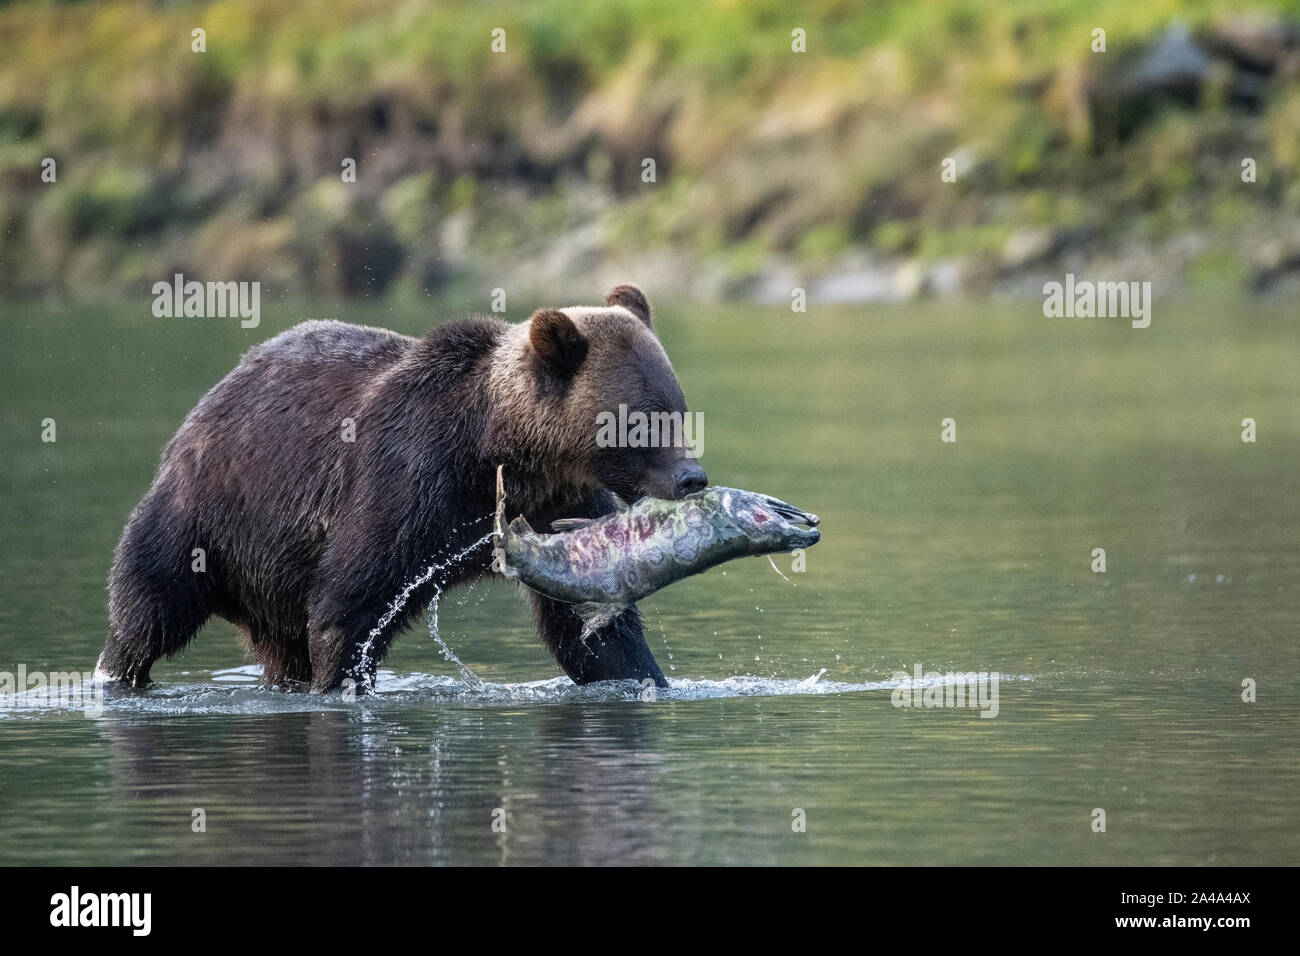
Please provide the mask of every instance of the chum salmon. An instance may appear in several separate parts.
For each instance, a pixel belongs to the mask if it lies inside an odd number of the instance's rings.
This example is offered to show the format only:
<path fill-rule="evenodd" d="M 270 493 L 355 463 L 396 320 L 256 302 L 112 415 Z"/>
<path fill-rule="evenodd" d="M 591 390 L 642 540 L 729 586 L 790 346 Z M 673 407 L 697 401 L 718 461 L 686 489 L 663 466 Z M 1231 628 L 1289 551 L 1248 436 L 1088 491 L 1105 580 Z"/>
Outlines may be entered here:
<path fill-rule="evenodd" d="M 630 506 L 623 503 L 613 513 L 594 519 L 576 518 L 553 520 L 550 534 L 536 532 L 522 515 L 506 524 L 503 471 L 497 467 L 497 504 L 493 538 L 493 569 L 550 598 L 575 605 L 589 632 L 636 602 L 673 583 L 738 557 L 768 555 L 810 547 L 819 541 L 818 516 L 765 494 L 713 485 L 678 500 L 643 498 Z"/>

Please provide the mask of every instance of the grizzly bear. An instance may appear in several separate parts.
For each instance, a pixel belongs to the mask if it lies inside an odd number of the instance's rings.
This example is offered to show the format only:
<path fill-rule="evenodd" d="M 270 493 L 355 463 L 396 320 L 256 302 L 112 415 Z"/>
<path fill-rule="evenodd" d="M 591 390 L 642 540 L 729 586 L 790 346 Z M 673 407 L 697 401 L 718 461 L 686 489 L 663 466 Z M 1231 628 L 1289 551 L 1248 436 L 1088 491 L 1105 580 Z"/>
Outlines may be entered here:
<path fill-rule="evenodd" d="M 607 515 L 620 499 L 680 497 L 706 486 L 706 475 L 688 447 L 598 447 L 596 417 L 623 404 L 634 410 L 687 414 L 682 388 L 653 328 L 651 307 L 640 290 L 623 284 L 608 293 L 604 306 L 542 309 L 520 324 L 478 317 L 438 326 L 421 338 L 333 321 L 304 322 L 247 352 L 236 368 L 203 397 L 165 447 L 153 485 L 131 514 L 116 550 L 109 585 L 109 635 L 97 669 L 104 678 L 144 687 L 154 661 L 180 652 L 212 613 L 241 628 L 269 683 L 323 692 L 346 685 L 371 690 L 377 668 L 397 632 L 427 607 L 437 588 L 463 583 L 489 570 L 491 545 L 485 542 L 416 590 L 380 634 L 370 636 L 401 589 L 431 563 L 442 563 L 490 531 L 497 464 L 505 465 L 508 500 L 537 529 L 558 518 Z M 541 641 L 575 683 L 620 679 L 666 683 L 644 639 L 639 614 L 633 607 L 585 639 L 573 608 L 529 591 Z"/>

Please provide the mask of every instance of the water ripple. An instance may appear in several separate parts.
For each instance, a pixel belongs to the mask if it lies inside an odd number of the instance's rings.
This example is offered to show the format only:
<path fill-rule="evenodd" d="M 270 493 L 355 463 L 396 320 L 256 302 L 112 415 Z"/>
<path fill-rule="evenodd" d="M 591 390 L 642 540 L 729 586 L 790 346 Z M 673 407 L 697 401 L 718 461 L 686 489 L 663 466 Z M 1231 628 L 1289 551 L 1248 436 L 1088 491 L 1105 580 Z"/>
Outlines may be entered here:
<path fill-rule="evenodd" d="M 101 707 L 88 691 L 74 707 L 52 699 L 48 691 L 33 690 L 22 694 L 0 695 L 0 719 L 81 712 L 93 717 L 102 714 L 226 715 L 307 712 L 356 709 L 377 710 L 441 703 L 468 706 L 589 702 L 641 702 L 647 689 L 632 681 L 610 681 L 578 686 L 565 676 L 533 681 L 468 684 L 459 677 L 416 673 L 401 675 L 382 670 L 375 693 L 347 701 L 340 692 L 318 695 L 271 688 L 262 683 L 260 667 L 249 665 L 209 672 L 186 672 L 184 682 L 157 684 L 142 692 L 106 685 Z M 669 688 L 655 688 L 656 699 L 689 701 L 749 697 L 820 696 L 890 691 L 902 686 L 940 686 L 964 681 L 966 674 L 948 674 L 929 681 L 895 680 L 844 682 L 823 679 L 824 669 L 806 678 L 780 678 L 739 675 L 718 679 L 669 678 Z M 1000 681 L 1031 680 L 1026 676 L 1001 675 Z"/>

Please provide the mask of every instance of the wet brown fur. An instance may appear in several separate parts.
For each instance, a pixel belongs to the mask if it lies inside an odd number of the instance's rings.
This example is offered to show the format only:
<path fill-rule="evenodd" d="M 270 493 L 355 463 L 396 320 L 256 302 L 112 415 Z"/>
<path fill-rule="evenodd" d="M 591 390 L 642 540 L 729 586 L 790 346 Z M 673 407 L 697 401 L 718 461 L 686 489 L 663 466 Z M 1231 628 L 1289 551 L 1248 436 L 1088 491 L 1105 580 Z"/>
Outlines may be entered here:
<path fill-rule="evenodd" d="M 475 541 L 489 529 L 495 467 L 504 463 L 511 502 L 539 529 L 557 517 L 596 516 L 612 509 L 611 491 L 631 500 L 644 494 L 670 498 L 683 449 L 602 449 L 595 447 L 596 415 L 619 407 L 686 412 L 681 387 L 652 329 L 650 305 L 635 287 L 620 286 L 599 307 L 538 310 L 526 324 L 474 317 L 438 327 L 421 338 L 335 322 L 306 322 L 252 349 L 231 373 L 203 397 L 165 448 L 155 481 L 126 524 L 110 575 L 110 631 L 100 663 L 101 673 L 135 686 L 147 684 L 153 661 L 180 652 L 212 613 L 246 630 L 253 653 L 271 682 L 329 691 L 350 680 L 367 687 L 394 636 L 428 605 L 435 583 L 451 586 L 482 575 L 488 564 L 487 543 L 413 595 L 403 611 L 366 651 L 369 633 L 403 585 L 428 565 Z M 642 636 L 639 614 L 633 608 L 586 642 L 577 640 L 582 625 L 571 608 L 530 594 L 541 639 L 573 680 L 664 679 Z M 196 547 L 206 554 L 206 571 L 190 570 Z M 355 420 L 355 442 L 341 438 L 345 418 Z"/>

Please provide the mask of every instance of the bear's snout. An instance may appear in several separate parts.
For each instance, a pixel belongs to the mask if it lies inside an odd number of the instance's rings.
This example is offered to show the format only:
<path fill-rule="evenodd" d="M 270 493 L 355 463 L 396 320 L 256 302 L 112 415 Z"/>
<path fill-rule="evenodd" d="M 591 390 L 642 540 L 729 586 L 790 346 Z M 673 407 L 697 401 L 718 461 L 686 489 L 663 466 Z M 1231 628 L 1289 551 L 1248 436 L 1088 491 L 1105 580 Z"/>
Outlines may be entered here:
<path fill-rule="evenodd" d="M 675 473 L 675 497 L 681 498 L 704 489 L 708 483 L 706 471 L 697 463 L 693 461 L 683 461 L 678 464 Z"/>

